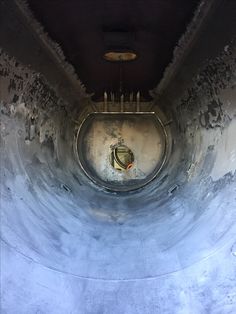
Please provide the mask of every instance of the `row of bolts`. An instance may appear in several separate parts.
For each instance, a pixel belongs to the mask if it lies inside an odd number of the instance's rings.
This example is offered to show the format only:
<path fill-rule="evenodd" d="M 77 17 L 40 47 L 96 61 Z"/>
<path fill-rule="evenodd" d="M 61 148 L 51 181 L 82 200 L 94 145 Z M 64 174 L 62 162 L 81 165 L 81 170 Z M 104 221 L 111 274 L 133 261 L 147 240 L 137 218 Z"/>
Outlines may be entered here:
<path fill-rule="evenodd" d="M 109 103 L 115 104 L 115 97 L 114 93 L 110 93 L 110 103 L 108 100 L 108 96 L 107 92 L 104 92 L 104 111 L 106 112 L 108 111 L 108 107 Z M 136 102 L 134 99 L 134 94 L 132 93 L 130 94 L 129 101 L 132 104 L 134 101 L 136 104 L 136 112 L 139 112 L 140 110 L 140 92 L 137 92 L 136 97 Z M 124 97 L 123 93 L 120 97 L 120 111 L 123 112 L 124 110 Z"/>

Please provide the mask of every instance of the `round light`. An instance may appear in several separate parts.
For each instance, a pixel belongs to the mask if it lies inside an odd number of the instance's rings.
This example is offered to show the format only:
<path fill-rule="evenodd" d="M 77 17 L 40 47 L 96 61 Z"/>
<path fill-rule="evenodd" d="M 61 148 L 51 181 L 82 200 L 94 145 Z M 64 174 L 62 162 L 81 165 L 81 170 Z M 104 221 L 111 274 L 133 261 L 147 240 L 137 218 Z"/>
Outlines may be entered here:
<path fill-rule="evenodd" d="M 115 62 L 124 62 L 135 60 L 137 58 L 137 54 L 136 53 L 127 51 L 125 52 L 109 51 L 104 54 L 104 59 L 108 61 Z"/>

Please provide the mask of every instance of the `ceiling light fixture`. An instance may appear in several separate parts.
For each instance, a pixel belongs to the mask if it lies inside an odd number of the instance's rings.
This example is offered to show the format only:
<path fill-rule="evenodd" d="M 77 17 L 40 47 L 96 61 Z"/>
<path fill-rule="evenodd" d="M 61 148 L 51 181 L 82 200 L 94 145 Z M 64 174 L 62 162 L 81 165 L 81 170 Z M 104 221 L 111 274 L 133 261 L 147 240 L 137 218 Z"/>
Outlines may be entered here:
<path fill-rule="evenodd" d="M 107 51 L 103 56 L 105 60 L 112 62 L 123 62 L 132 61 L 136 59 L 137 58 L 137 54 L 135 52 L 131 51 Z"/>

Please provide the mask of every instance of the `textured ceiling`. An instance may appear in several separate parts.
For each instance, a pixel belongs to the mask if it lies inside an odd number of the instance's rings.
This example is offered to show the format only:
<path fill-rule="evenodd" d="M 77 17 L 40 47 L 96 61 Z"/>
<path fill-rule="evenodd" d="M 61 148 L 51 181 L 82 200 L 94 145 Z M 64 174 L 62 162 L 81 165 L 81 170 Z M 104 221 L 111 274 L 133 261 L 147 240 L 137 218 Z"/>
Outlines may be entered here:
<path fill-rule="evenodd" d="M 121 84 L 123 92 L 127 93 L 140 90 L 142 95 L 147 99 L 149 90 L 155 87 L 161 78 L 164 70 L 172 58 L 174 48 L 192 18 L 199 1 L 195 0 L 82 0 L 29 0 L 29 5 L 35 16 L 42 24 L 53 40 L 60 44 L 68 61 L 74 66 L 79 77 L 86 87 L 87 92 L 95 94 L 94 99 L 99 100 L 104 91 L 119 91 Z M 136 51 L 138 58 L 134 61 L 124 64 L 116 64 L 103 60 L 103 54 L 110 48 L 128 48 Z"/>

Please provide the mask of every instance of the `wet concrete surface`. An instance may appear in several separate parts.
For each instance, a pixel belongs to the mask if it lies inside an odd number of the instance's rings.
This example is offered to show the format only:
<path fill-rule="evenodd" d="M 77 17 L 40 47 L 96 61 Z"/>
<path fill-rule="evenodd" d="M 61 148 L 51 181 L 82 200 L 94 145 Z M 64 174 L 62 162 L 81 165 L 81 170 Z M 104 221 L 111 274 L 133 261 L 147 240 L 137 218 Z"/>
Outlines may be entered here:
<path fill-rule="evenodd" d="M 236 89 L 235 72 L 236 48 L 233 36 L 235 29 L 227 11 L 234 3 L 230 1 L 222 9 L 220 5 L 206 26 L 208 34 L 215 35 L 214 16 L 227 14 L 227 44 L 223 35 L 216 36 L 216 45 L 209 50 L 203 43 L 207 40 L 203 35 L 198 38 L 183 67 L 161 95 L 154 102 L 154 107 L 159 106 L 171 122 L 169 126 L 172 138 L 172 150 L 164 167 L 156 179 L 143 188 L 127 193 L 110 192 L 93 184 L 82 171 L 74 153 L 75 138 L 82 107 L 91 111 L 97 105 L 84 99 L 82 93 L 78 92 L 78 103 L 58 92 L 58 87 L 52 85 L 54 75 L 63 81 L 64 73 L 58 74 L 51 62 L 42 73 L 33 64 L 46 60 L 46 49 L 33 60 L 30 67 L 22 58 L 23 52 L 14 51 L 5 37 L 1 39 L 0 65 L 1 145 L 1 312 L 9 314 L 22 313 L 77 313 L 81 314 L 94 313 L 148 313 L 236 313 L 236 260 L 235 256 L 236 228 L 236 125 Z M 32 46 L 37 47 L 36 40 Z M 193 67 L 189 65 L 195 60 Z"/>

